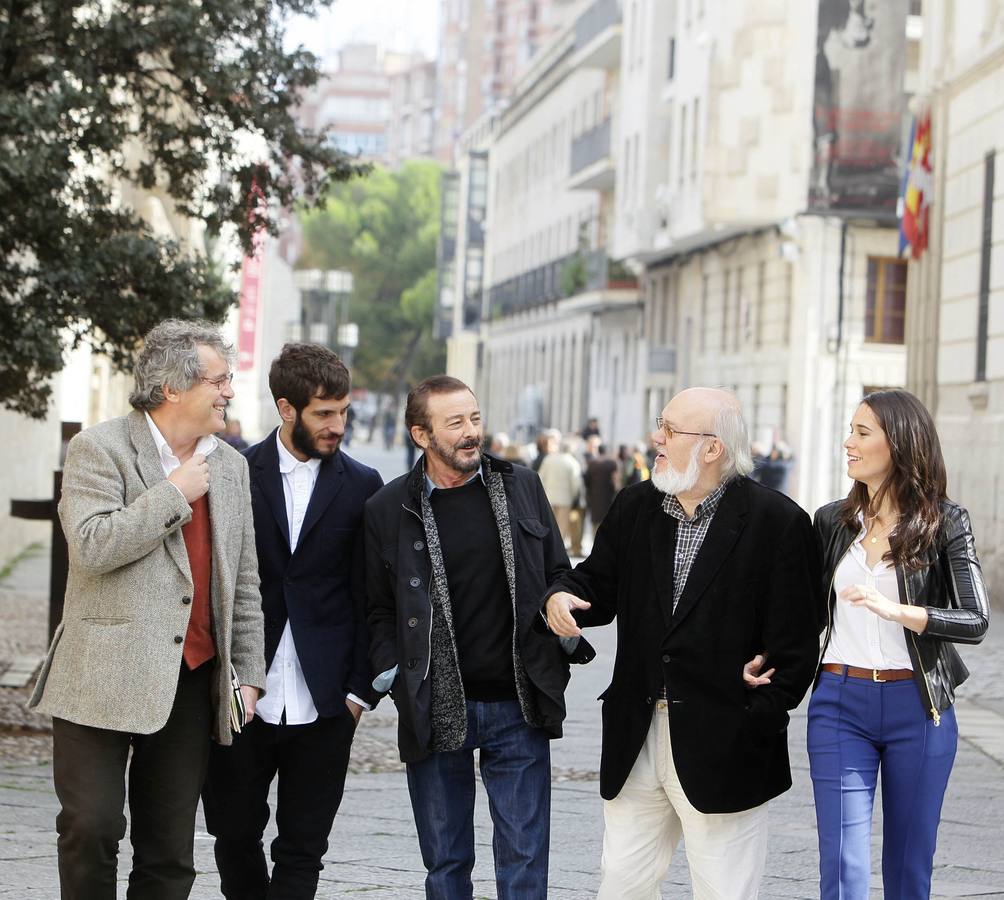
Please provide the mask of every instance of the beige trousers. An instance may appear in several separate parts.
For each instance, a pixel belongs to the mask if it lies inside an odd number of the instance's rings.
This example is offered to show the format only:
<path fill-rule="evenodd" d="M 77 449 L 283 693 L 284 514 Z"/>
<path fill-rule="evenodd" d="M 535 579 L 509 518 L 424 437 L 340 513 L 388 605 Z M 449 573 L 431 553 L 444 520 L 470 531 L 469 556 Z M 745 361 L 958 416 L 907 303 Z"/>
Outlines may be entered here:
<path fill-rule="evenodd" d="M 683 836 L 695 900 L 753 900 L 758 897 L 767 852 L 767 804 L 743 812 L 728 814 L 704 814 L 695 809 L 686 798 L 673 764 L 666 700 L 657 701 L 646 742 L 622 790 L 614 800 L 604 802 L 605 829 L 598 900 L 660 900 L 659 886 L 666 874 L 679 840 Z"/>
<path fill-rule="evenodd" d="M 583 532 L 582 511 L 568 506 L 551 506 L 560 532 L 567 548 L 573 556 L 581 556 L 581 545 Z"/>

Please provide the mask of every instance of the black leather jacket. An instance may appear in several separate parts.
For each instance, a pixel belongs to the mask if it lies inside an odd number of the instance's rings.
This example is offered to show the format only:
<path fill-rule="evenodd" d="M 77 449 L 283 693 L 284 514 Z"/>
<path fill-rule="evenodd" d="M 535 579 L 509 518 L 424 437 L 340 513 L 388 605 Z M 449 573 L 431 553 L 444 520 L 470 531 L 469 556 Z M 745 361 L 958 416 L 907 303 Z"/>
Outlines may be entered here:
<path fill-rule="evenodd" d="M 929 622 L 922 635 L 905 629 L 907 647 L 913 664 L 914 678 L 929 718 L 940 724 L 940 712 L 952 706 L 956 687 L 964 682 L 969 673 L 953 643 L 978 644 L 982 639 L 989 624 L 989 603 L 967 510 L 948 500 L 941 503 L 941 524 L 935 544 L 930 548 L 928 564 L 922 569 L 907 571 L 896 565 L 900 603 L 926 607 Z M 820 611 L 825 630 L 820 660 L 830 637 L 835 599 L 833 579 L 837 566 L 859 533 L 839 522 L 839 513 L 844 501 L 840 500 L 821 507 L 814 516 L 814 526 L 822 543 L 825 608 Z"/>

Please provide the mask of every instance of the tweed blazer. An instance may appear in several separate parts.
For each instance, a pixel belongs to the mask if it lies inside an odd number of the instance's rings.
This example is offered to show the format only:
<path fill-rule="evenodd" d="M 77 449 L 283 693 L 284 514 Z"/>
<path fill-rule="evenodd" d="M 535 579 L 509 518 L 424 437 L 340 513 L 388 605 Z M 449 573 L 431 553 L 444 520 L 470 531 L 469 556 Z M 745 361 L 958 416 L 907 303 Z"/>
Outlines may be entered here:
<path fill-rule="evenodd" d="M 167 481 L 144 414 L 136 411 L 82 431 L 68 443 L 59 513 L 69 548 L 69 568 L 63 619 L 57 629 L 29 704 L 41 711 L 82 725 L 149 735 L 165 725 L 173 705 L 193 595 L 193 582 L 181 527 L 191 520 L 191 508 L 179 490 Z M 213 737 L 223 745 L 232 742 L 229 723 L 230 663 L 234 665 L 243 683 L 265 689 L 263 624 L 247 462 L 238 452 L 222 442 L 208 457 L 212 546 L 211 611 L 217 653 L 213 692 L 215 715 Z"/>

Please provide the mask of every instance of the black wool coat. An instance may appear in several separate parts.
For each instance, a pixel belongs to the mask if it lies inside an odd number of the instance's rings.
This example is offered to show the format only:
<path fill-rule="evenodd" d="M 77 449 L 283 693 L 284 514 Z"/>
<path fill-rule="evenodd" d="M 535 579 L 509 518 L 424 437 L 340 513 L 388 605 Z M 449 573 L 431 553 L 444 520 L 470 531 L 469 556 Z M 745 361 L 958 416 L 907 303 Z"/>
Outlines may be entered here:
<path fill-rule="evenodd" d="M 581 626 L 602 625 L 617 619 L 617 651 L 611 684 L 602 694 L 601 796 L 610 800 L 619 794 L 644 744 L 661 687 L 666 685 L 672 754 L 683 789 L 691 803 L 703 813 L 728 813 L 754 808 L 791 787 L 787 742 L 788 711 L 796 707 L 812 682 L 817 660 L 821 553 L 808 515 L 786 496 L 740 477 L 725 491 L 694 564 L 675 612 L 672 607 L 676 520 L 662 510 L 663 495 L 648 480 L 621 491 L 597 533 L 591 555 L 573 571 L 561 576 L 548 594 L 564 589 L 592 603 L 575 614 Z M 742 679 L 743 664 L 763 650 L 769 653 L 768 665 L 777 668 L 770 685 L 748 690 Z"/>
<path fill-rule="evenodd" d="M 266 668 L 271 665 L 287 621 L 291 627 L 295 648 L 313 701 L 320 716 L 331 717 L 346 713 L 345 697 L 350 692 L 365 700 L 372 699 L 372 679 L 367 656 L 369 638 L 365 620 L 365 586 L 362 559 L 364 502 L 383 485 L 379 473 L 339 451 L 322 461 L 295 548 L 291 554 L 289 529 L 274 430 L 264 440 L 245 451 L 250 471 L 250 484 L 264 620 Z"/>

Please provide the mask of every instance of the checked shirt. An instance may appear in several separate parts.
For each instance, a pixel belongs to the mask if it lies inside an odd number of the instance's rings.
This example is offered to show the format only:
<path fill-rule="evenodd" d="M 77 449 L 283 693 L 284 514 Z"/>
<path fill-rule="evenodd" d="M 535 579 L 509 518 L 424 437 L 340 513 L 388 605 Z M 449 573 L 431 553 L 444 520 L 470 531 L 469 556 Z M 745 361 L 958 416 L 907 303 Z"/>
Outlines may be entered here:
<path fill-rule="evenodd" d="M 729 484 L 727 480 L 704 498 L 697 506 L 692 517 L 688 517 L 675 495 L 666 494 L 662 506 L 664 512 L 678 520 L 674 561 L 673 606 L 674 612 L 685 587 L 687 578 L 698 553 L 705 538 L 718 505 Z"/>

